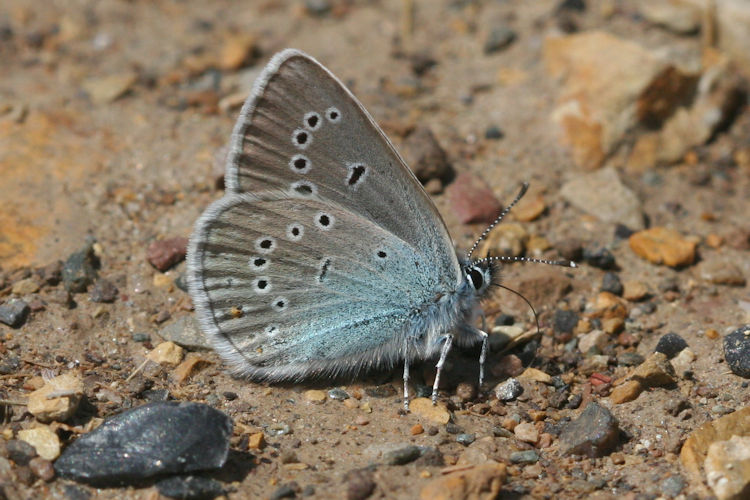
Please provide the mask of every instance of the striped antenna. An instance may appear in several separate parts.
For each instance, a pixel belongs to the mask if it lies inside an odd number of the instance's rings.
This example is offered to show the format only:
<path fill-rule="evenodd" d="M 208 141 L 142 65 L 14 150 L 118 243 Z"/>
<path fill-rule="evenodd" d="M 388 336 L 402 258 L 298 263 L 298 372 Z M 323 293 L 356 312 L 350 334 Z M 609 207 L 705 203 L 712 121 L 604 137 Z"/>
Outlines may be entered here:
<path fill-rule="evenodd" d="M 474 243 L 470 250 L 468 252 L 466 258 L 469 260 L 481 241 L 485 239 L 494 227 L 502 221 L 502 220 L 526 193 L 529 186 L 529 182 L 523 182 L 523 183 L 519 192 L 514 199 L 484 231 Z"/>
<path fill-rule="evenodd" d="M 522 262 L 539 263 L 574 268 L 578 267 L 575 262 L 567 260 L 560 260 L 556 261 L 543 259 L 524 257 L 502 256 L 492 256 L 480 260 L 479 262 L 490 262 L 494 261 L 515 262 Z"/>

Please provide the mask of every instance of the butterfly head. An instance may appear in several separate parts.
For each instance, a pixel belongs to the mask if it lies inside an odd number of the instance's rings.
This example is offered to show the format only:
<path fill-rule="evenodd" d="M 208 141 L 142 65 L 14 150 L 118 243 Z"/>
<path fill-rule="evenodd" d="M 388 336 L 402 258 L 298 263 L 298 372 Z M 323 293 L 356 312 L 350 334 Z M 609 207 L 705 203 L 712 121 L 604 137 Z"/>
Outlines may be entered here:
<path fill-rule="evenodd" d="M 493 283 L 493 279 L 497 279 L 498 275 L 498 265 L 491 260 L 487 259 L 480 259 L 482 260 L 470 261 L 463 266 L 464 274 L 468 283 L 478 296 L 482 297 Z"/>

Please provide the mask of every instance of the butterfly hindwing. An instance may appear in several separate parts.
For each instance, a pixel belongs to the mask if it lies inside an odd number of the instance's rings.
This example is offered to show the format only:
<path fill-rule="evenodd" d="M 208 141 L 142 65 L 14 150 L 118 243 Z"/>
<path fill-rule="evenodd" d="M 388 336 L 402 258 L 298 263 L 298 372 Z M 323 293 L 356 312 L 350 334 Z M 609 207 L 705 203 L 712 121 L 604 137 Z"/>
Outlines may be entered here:
<path fill-rule="evenodd" d="M 403 345 L 399 335 L 414 309 L 434 297 L 438 286 L 422 271 L 432 265 L 412 247 L 368 219 L 318 197 L 291 196 L 284 192 L 267 192 L 260 194 L 235 193 L 215 202 L 197 223 L 189 254 L 190 286 L 201 326 L 224 357 L 242 374 L 269 379 L 296 378 L 315 373 L 353 371 L 365 366 L 395 361 Z"/>

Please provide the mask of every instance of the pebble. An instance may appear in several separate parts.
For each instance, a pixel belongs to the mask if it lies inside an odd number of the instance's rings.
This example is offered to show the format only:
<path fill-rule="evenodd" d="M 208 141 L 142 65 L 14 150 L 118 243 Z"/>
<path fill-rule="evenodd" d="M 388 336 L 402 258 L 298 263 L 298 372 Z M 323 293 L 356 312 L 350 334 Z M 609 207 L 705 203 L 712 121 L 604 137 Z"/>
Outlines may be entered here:
<path fill-rule="evenodd" d="M 465 445 L 463 446 L 468 446 L 474 442 L 476 438 L 476 435 L 472 433 L 461 433 L 456 436 L 456 441 L 460 444 Z"/>
<path fill-rule="evenodd" d="M 410 434 L 413 435 L 418 435 L 423 433 L 424 429 L 422 425 L 418 423 L 417 423 L 410 428 Z"/>
<path fill-rule="evenodd" d="M 458 221 L 463 224 L 478 223 L 491 223 L 501 211 L 502 207 L 485 181 L 469 172 L 461 172 L 456 177 L 454 181 L 447 187 L 446 192 L 452 208 Z"/>
<path fill-rule="evenodd" d="M 350 398 L 350 396 L 345 390 L 338 388 L 334 388 L 328 391 L 328 398 L 335 400 L 343 401 Z"/>
<path fill-rule="evenodd" d="M 405 160 L 419 180 L 424 184 L 433 179 L 441 181 L 441 185 L 451 179 L 455 174 L 447 155 L 437 140 L 430 128 L 424 127 L 418 127 L 405 139 L 402 148 Z"/>
<path fill-rule="evenodd" d="M 72 373 L 64 373 L 45 382 L 44 386 L 32 392 L 28 396 L 27 410 L 40 422 L 45 423 L 55 421 L 64 421 L 70 418 L 77 410 L 83 395 L 83 382 L 78 376 Z"/>
<path fill-rule="evenodd" d="M 67 447 L 54 466 L 59 476 L 95 485 L 135 484 L 155 475 L 174 474 L 221 468 L 226 461 L 232 432 L 232 420 L 221 412 L 203 404 L 171 401 L 148 404 L 106 419 L 98 428 L 80 437 Z"/>
<path fill-rule="evenodd" d="M 221 483 L 214 479 L 206 477 L 188 475 L 186 476 L 174 476 L 163 479 L 159 481 L 155 485 L 160 494 L 168 498 L 198 500 L 209 500 L 225 494 L 224 488 Z"/>
<path fill-rule="evenodd" d="M 550 375 L 536 368 L 528 367 L 517 377 L 521 380 L 530 380 L 541 383 L 545 384 L 549 384 L 553 383 Z"/>
<path fill-rule="evenodd" d="M 709 256 L 697 265 L 696 272 L 700 278 L 711 283 L 716 284 L 741 287 L 746 284 L 746 280 L 740 267 L 727 256 L 723 255 L 717 256 Z"/>
<path fill-rule="evenodd" d="M 46 426 L 31 428 L 18 431 L 18 439 L 23 441 L 31 445 L 35 448 L 37 454 L 43 459 L 51 461 L 56 459 L 60 455 L 61 445 L 59 438 L 56 433 Z"/>
<path fill-rule="evenodd" d="M 635 254 L 655 264 L 661 264 L 676 268 L 691 265 L 695 260 L 696 242 L 684 238 L 681 234 L 674 230 L 663 227 L 653 227 L 633 234 L 629 239 L 629 245 Z"/>
<path fill-rule="evenodd" d="M 518 464 L 532 464 L 537 463 L 540 457 L 538 452 L 534 450 L 526 450 L 524 451 L 520 451 L 512 452 L 509 456 L 511 463 Z"/>
<path fill-rule="evenodd" d="M 57 260 L 41 268 L 37 271 L 41 279 L 48 285 L 52 286 L 56 286 L 61 280 L 62 276 L 63 262 L 59 260 Z"/>
<path fill-rule="evenodd" d="M 389 398 L 397 395 L 396 389 L 390 384 L 384 384 L 379 386 L 367 387 L 364 392 L 369 396 L 375 398 Z"/>
<path fill-rule="evenodd" d="M 494 125 L 490 125 L 485 129 L 485 133 L 484 135 L 486 139 L 491 140 L 498 140 L 504 138 L 504 133 L 498 126 Z"/>
<path fill-rule="evenodd" d="M 712 442 L 708 448 L 704 465 L 706 473 L 706 480 L 719 500 L 739 499 L 744 498 L 750 488 L 750 436 L 734 436 L 729 440 Z"/>
<path fill-rule="evenodd" d="M 649 295 L 649 291 L 647 286 L 643 282 L 632 280 L 628 280 L 623 285 L 623 289 L 622 296 L 627 300 L 632 302 L 636 302 L 645 299 Z"/>
<path fill-rule="evenodd" d="M 464 432 L 463 428 L 455 423 L 449 422 L 445 427 L 445 431 L 450 434 L 459 434 Z"/>
<path fill-rule="evenodd" d="M 644 362 L 645 358 L 641 355 L 635 352 L 624 352 L 617 355 L 617 364 L 620 366 L 627 366 L 625 367 L 637 366 Z"/>
<path fill-rule="evenodd" d="M 583 250 L 583 259 L 590 265 L 597 268 L 605 270 L 615 268 L 616 264 L 615 258 L 611 251 L 606 248 L 597 246 L 586 246 Z"/>
<path fill-rule="evenodd" d="M 162 327 L 159 331 L 159 336 L 165 340 L 171 341 L 187 349 L 193 350 L 198 349 L 206 350 L 211 348 L 211 344 L 206 337 L 200 330 L 195 316 L 191 314 L 179 317 L 173 322 Z"/>
<path fill-rule="evenodd" d="M 14 283 L 11 290 L 13 294 L 22 296 L 31 294 L 39 291 L 40 287 L 34 278 L 27 278 L 18 281 Z"/>
<path fill-rule="evenodd" d="M 388 451 L 383 454 L 383 462 L 387 465 L 403 465 L 414 461 L 420 456 L 421 452 L 419 447 L 414 445 L 408 445 Z"/>
<path fill-rule="evenodd" d="M 611 293 L 618 296 L 622 295 L 624 291 L 624 287 L 619 277 L 616 273 L 608 272 L 603 275 L 602 281 L 601 290 Z"/>
<path fill-rule="evenodd" d="M 494 392 L 498 400 L 503 401 L 511 401 L 515 399 L 523 393 L 523 387 L 519 381 L 515 378 L 510 378 L 494 387 Z"/>
<path fill-rule="evenodd" d="M 173 342 L 169 341 L 160 344 L 147 354 L 146 358 L 161 365 L 172 366 L 177 366 L 182 362 L 184 355 L 184 349 Z"/>
<path fill-rule="evenodd" d="M 456 388 L 456 395 L 462 402 L 471 401 L 475 399 L 477 394 L 477 389 L 475 384 L 466 382 L 460 382 Z"/>
<path fill-rule="evenodd" d="M 99 278 L 95 283 L 90 293 L 91 301 L 98 303 L 110 303 L 115 301 L 119 292 L 116 286 L 108 280 Z"/>
<path fill-rule="evenodd" d="M 242 33 L 230 35 L 225 38 L 221 47 L 218 58 L 218 67 L 223 70 L 231 71 L 235 71 L 252 62 L 258 50 L 257 38 L 251 34 L 244 32 Z"/>
<path fill-rule="evenodd" d="M 71 293 L 80 293 L 85 292 L 89 285 L 94 282 L 98 275 L 97 270 L 100 265 L 99 261 L 94 252 L 93 243 L 88 245 L 81 251 L 75 252 L 68 257 L 63 266 L 62 271 L 62 280 L 65 289 Z"/>
<path fill-rule="evenodd" d="M 529 236 L 523 225 L 516 223 L 506 223 L 496 227 L 488 236 L 484 243 L 480 248 L 479 255 L 495 255 L 518 256 L 522 255 L 525 251 Z"/>
<path fill-rule="evenodd" d="M 18 465 L 23 466 L 28 465 L 31 459 L 38 455 L 34 447 L 30 444 L 23 440 L 17 439 L 12 439 L 7 441 L 5 446 L 7 455 L 7 457 Z"/>
<path fill-rule="evenodd" d="M 616 169 L 612 167 L 606 167 L 591 173 L 577 176 L 563 185 L 560 191 L 561 196 L 572 205 L 586 213 L 593 216 L 606 223 L 615 224 L 620 223 L 632 228 L 640 229 L 644 227 L 644 219 L 639 198 L 633 191 L 620 181 L 620 177 Z"/>
<path fill-rule="evenodd" d="M 46 482 L 50 481 L 55 478 L 55 473 L 54 468 L 52 462 L 41 457 L 35 457 L 30 460 L 28 465 L 33 474 L 42 480 Z"/>
<path fill-rule="evenodd" d="M 292 482 L 292 483 L 285 484 L 280 486 L 274 491 L 270 494 L 269 500 L 279 500 L 285 498 L 296 498 L 296 483 Z"/>
<path fill-rule="evenodd" d="M 326 392 L 322 390 L 318 390 L 312 389 L 314 390 L 308 390 L 304 392 L 304 398 L 309 402 L 315 404 L 322 404 L 326 402 L 327 396 Z"/>
<path fill-rule="evenodd" d="M 555 311 L 553 319 L 553 325 L 556 332 L 563 333 L 572 333 L 577 325 L 579 320 L 579 315 L 577 312 L 570 310 L 558 310 Z"/>
<path fill-rule="evenodd" d="M 536 444 L 539 438 L 539 434 L 537 429 L 533 422 L 522 422 L 515 426 L 513 430 L 516 438 L 522 441 L 527 442 L 532 444 Z"/>
<path fill-rule="evenodd" d="M 646 1 L 637 3 L 638 13 L 642 15 L 647 21 L 680 35 L 687 35 L 694 34 L 699 30 L 701 22 L 701 12 L 699 7 L 686 2 L 650 2 Z"/>
<path fill-rule="evenodd" d="M 248 444 L 248 449 L 257 450 L 262 450 L 265 446 L 265 437 L 263 432 L 258 432 L 249 435 Z"/>
<path fill-rule="evenodd" d="M 91 99 L 93 103 L 99 105 L 111 102 L 126 94 L 137 81 L 138 76 L 135 72 L 129 71 L 121 73 L 97 77 L 89 78 L 83 81 L 82 86 Z"/>
<path fill-rule="evenodd" d="M 479 465 L 468 470 L 454 472 L 432 480 L 421 489 L 419 499 L 423 500 L 450 499 L 484 499 L 497 498 L 506 477 L 506 464 L 494 463 L 488 463 Z"/>
<path fill-rule="evenodd" d="M 573 238 L 568 238 L 557 242 L 555 246 L 562 257 L 571 261 L 578 261 L 582 258 L 583 252 L 583 243 L 579 239 Z"/>
<path fill-rule="evenodd" d="M 663 353 L 669 359 L 673 358 L 684 349 L 688 347 L 687 342 L 678 334 L 670 332 L 662 336 L 659 340 L 655 348 L 655 352 Z"/>
<path fill-rule="evenodd" d="M 594 402 L 590 402 L 578 418 L 564 425 L 560 434 L 560 448 L 563 454 L 570 454 L 583 455 L 593 458 L 605 456 L 619 444 L 619 436 L 620 432 L 619 425 L 615 417 L 605 408 Z"/>
<path fill-rule="evenodd" d="M 153 241 L 147 249 L 146 256 L 148 261 L 153 267 L 162 272 L 166 271 L 178 263 L 184 260 L 187 249 L 188 239 L 183 237 L 175 237 L 169 239 Z"/>
<path fill-rule="evenodd" d="M 313 15 L 318 16 L 323 16 L 327 14 L 331 11 L 332 7 L 330 0 L 305 0 L 305 7 L 308 12 Z"/>
<path fill-rule="evenodd" d="M 368 469 L 359 469 L 348 471 L 343 478 L 346 483 L 346 500 L 363 500 L 367 498 L 372 494 L 376 487 L 373 470 Z"/>
<path fill-rule="evenodd" d="M 733 373 L 744 378 L 750 378 L 750 325 L 745 325 L 735 330 L 725 337 L 723 343 L 724 353 L 724 357 Z"/>
<path fill-rule="evenodd" d="M 510 46 L 517 37 L 516 33 L 508 26 L 503 24 L 498 26 L 493 27 L 487 37 L 484 44 L 484 54 L 490 54 L 500 51 Z"/>
<path fill-rule="evenodd" d="M 654 387 L 667 386 L 675 383 L 677 379 L 676 374 L 666 355 L 659 352 L 653 352 L 641 365 L 636 368 L 631 376 L 631 379 L 637 380 L 646 387 Z"/>
<path fill-rule="evenodd" d="M 592 351 L 593 348 L 595 353 L 601 353 L 604 348 L 606 347 L 610 340 L 608 335 L 602 330 L 594 330 L 578 337 L 578 347 L 581 353 L 585 355 Z"/>
<path fill-rule="evenodd" d="M 25 301 L 18 299 L 13 299 L 0 306 L 0 322 L 13 328 L 17 328 L 23 325 L 27 318 L 30 312 L 30 307 Z"/>
<path fill-rule="evenodd" d="M 450 414 L 444 404 L 440 402 L 433 406 L 431 399 L 426 397 L 421 397 L 410 400 L 409 408 L 411 413 L 417 416 L 425 418 L 433 423 L 442 424 L 447 424 L 450 420 Z"/>

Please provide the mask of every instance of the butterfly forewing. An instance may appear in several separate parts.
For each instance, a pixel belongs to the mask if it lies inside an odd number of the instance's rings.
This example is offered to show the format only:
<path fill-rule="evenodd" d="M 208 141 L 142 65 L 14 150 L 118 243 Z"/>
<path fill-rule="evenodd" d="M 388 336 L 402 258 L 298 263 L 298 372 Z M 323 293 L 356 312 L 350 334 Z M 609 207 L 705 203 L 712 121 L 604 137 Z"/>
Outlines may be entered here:
<path fill-rule="evenodd" d="M 448 287 L 455 286 L 459 280 L 458 264 L 448 232 L 434 205 L 391 144 L 363 107 L 338 79 L 311 57 L 294 50 L 286 50 L 276 55 L 267 66 L 244 107 L 234 131 L 226 178 L 228 189 L 233 192 L 255 192 L 274 189 L 305 195 L 316 195 L 368 219 L 433 259 L 431 270 L 424 270 Z"/>

